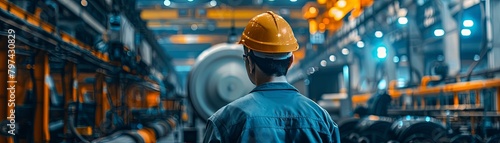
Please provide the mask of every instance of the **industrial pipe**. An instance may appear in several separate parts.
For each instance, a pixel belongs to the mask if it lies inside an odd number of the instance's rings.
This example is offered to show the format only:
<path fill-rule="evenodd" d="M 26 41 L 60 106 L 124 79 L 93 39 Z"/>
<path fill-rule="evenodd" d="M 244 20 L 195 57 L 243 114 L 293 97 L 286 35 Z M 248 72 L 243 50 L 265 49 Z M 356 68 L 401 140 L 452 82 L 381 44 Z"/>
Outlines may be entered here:
<path fill-rule="evenodd" d="M 155 142 L 160 138 L 168 136 L 176 127 L 177 120 L 173 118 L 168 118 L 170 119 L 147 123 L 144 128 L 137 130 L 124 131 L 118 132 L 109 136 L 97 139 L 91 142 L 94 143 L 148 143 Z"/>
<path fill-rule="evenodd" d="M 78 137 L 81 141 L 85 143 L 89 143 L 90 142 L 86 140 L 86 139 L 82 137 L 76 129 L 75 124 L 74 126 L 75 118 L 75 112 L 77 111 L 75 105 L 76 104 L 70 104 L 68 107 L 68 119 L 67 123 L 69 124 L 69 128 L 72 133 Z"/>

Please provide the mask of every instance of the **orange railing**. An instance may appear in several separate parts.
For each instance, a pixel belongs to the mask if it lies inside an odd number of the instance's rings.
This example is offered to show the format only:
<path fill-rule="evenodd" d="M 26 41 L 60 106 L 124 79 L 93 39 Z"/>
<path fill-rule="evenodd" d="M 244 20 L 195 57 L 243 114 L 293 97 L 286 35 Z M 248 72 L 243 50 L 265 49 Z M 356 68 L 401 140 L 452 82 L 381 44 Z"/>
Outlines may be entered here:
<path fill-rule="evenodd" d="M 389 95 L 393 98 L 398 98 L 403 95 L 414 96 L 423 96 L 434 95 L 442 93 L 453 93 L 453 105 L 458 107 L 459 103 L 458 94 L 460 92 L 474 91 L 475 93 L 476 104 L 480 104 L 480 100 L 479 89 L 497 88 L 497 108 L 496 106 L 497 111 L 500 111 L 500 95 L 500 79 L 479 80 L 475 81 L 453 83 L 440 86 L 429 87 L 425 84 L 436 78 L 432 77 L 423 77 L 421 86 L 411 89 L 396 89 L 396 81 L 391 81 L 388 91 Z M 372 94 L 359 94 L 352 97 L 353 104 L 362 103 L 367 102 L 371 95 Z"/>

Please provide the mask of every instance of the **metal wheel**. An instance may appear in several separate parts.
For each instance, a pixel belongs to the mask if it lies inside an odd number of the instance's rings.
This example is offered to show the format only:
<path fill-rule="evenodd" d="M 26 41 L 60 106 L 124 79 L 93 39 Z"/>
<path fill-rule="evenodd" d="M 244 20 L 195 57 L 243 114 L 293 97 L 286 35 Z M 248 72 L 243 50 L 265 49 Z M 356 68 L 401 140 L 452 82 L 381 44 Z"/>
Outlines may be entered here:
<path fill-rule="evenodd" d="M 220 108 L 233 101 L 249 93 L 254 87 L 248 78 L 245 68 L 244 62 L 242 57 L 243 53 L 243 48 L 241 45 L 231 44 L 217 44 L 206 50 L 199 55 L 189 75 L 188 84 L 188 96 L 194 109 L 203 120 L 206 120 Z"/>

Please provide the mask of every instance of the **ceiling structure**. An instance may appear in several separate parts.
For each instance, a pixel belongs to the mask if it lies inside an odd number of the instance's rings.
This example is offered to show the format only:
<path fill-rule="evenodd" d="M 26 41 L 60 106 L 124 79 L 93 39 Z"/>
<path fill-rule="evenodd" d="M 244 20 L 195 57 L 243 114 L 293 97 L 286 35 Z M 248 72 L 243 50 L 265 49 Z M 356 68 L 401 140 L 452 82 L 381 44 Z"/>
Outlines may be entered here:
<path fill-rule="evenodd" d="M 140 12 L 140 16 L 147 24 L 148 28 L 152 30 L 155 35 L 159 43 L 164 49 L 174 60 L 174 64 L 181 66 L 190 65 L 194 63 L 194 59 L 200 53 L 212 45 L 230 41 L 229 37 L 233 37 L 233 42 L 241 34 L 249 20 L 253 17 L 266 11 L 273 11 L 278 13 L 288 21 L 292 27 L 301 47 L 305 47 L 309 39 L 308 22 L 303 17 L 302 7 L 308 2 L 316 0 L 215 0 L 136 0 L 136 7 Z"/>

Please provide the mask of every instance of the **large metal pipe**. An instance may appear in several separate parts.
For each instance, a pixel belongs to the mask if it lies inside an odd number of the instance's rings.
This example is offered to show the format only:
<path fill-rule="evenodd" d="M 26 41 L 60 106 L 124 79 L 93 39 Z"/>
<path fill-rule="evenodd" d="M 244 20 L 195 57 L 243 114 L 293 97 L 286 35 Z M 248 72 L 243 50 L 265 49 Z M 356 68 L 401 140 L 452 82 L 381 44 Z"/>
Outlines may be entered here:
<path fill-rule="evenodd" d="M 109 136 L 97 139 L 91 142 L 94 143 L 146 143 L 155 142 L 160 138 L 168 136 L 175 129 L 177 125 L 177 120 L 173 118 L 168 118 L 170 119 L 164 120 L 156 121 L 148 123 L 145 124 L 145 128 L 144 128 L 137 130 L 121 131 L 113 134 Z"/>

